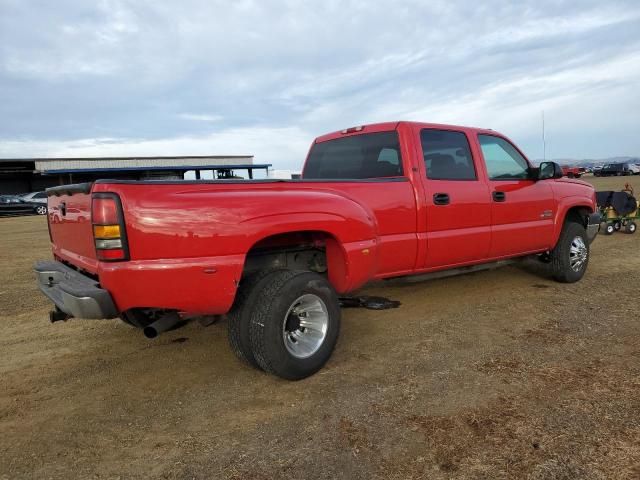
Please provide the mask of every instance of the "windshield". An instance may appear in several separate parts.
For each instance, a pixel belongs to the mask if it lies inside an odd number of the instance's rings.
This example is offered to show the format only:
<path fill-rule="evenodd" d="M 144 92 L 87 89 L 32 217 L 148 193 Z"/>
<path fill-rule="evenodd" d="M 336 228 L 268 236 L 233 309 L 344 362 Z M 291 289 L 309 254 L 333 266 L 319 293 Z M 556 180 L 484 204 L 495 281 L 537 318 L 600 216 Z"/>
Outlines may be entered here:
<path fill-rule="evenodd" d="M 336 139 L 314 144 L 309 154 L 303 174 L 303 179 L 366 179 L 403 176 L 399 139 L 396 131 L 355 135 Z"/>

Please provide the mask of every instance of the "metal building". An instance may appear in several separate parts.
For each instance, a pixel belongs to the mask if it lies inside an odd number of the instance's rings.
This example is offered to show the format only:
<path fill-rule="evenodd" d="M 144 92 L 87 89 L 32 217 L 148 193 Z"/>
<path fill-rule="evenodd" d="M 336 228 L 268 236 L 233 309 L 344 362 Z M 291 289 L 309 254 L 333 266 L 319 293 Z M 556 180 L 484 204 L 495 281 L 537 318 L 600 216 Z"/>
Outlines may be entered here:
<path fill-rule="evenodd" d="M 253 156 L 225 156 L 213 155 L 206 156 L 123 157 L 69 158 L 0 159 L 0 194 L 22 193 L 41 190 L 56 185 L 85 182 L 100 179 L 129 179 L 133 180 L 154 179 L 184 179 L 187 172 L 193 172 L 193 178 L 201 178 L 202 171 L 211 171 L 213 178 L 254 178 L 254 171 L 262 171 L 265 178 L 271 164 L 253 164 Z"/>

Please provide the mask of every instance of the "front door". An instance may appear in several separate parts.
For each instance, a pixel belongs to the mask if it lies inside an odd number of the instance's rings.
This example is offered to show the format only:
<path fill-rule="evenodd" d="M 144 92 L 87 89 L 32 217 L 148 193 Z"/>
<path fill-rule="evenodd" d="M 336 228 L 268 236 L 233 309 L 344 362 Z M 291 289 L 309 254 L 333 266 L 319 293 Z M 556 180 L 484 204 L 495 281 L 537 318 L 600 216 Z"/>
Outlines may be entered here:
<path fill-rule="evenodd" d="M 426 177 L 425 185 L 426 201 L 427 229 L 426 233 L 427 249 L 425 268 L 443 267 L 475 262 L 486 258 L 489 252 L 491 233 L 491 203 L 487 184 L 479 175 L 480 160 L 473 157 L 467 135 L 462 131 L 435 129 L 430 128 L 421 130 L 420 137 Z"/>
<path fill-rule="evenodd" d="M 488 175 L 491 198 L 492 233 L 491 238 L 490 257 L 505 257 L 541 251 L 551 248 L 554 228 L 555 203 L 550 182 L 532 180 L 530 177 L 529 164 L 522 154 L 507 140 L 499 136 L 480 134 L 478 139 Z"/>

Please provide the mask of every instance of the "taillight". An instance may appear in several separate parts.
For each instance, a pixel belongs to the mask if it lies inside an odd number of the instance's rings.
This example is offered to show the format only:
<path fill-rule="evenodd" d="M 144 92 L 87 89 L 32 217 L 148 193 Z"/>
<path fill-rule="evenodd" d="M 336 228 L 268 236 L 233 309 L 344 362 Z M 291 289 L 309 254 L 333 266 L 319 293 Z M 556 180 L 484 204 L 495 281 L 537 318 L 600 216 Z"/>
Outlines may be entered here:
<path fill-rule="evenodd" d="M 122 206 L 119 198 L 116 194 L 110 193 L 95 193 L 92 197 L 92 219 L 94 240 L 97 259 L 105 261 L 120 261 L 129 259 L 129 255 Z"/>

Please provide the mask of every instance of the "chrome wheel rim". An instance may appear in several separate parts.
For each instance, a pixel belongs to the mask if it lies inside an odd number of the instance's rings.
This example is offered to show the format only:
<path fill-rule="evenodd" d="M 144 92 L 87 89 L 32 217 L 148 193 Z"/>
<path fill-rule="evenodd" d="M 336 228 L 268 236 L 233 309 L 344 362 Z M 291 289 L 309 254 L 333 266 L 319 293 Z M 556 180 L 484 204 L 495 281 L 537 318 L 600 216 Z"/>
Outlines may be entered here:
<path fill-rule="evenodd" d="M 46 214 L 47 210 L 46 207 L 42 206 L 38 207 L 37 208 L 37 213 L 41 215 L 42 215 Z"/>
<path fill-rule="evenodd" d="M 321 298 L 313 294 L 305 294 L 296 299 L 289 308 L 284 318 L 283 325 L 283 338 L 286 349 L 293 356 L 300 359 L 310 357 L 320 349 L 326 337 L 329 320 L 328 309 Z"/>
<path fill-rule="evenodd" d="M 583 268 L 587 259 L 588 255 L 588 250 L 586 245 L 582 237 L 577 236 L 571 241 L 570 252 L 570 265 L 573 271 L 578 272 Z"/>

